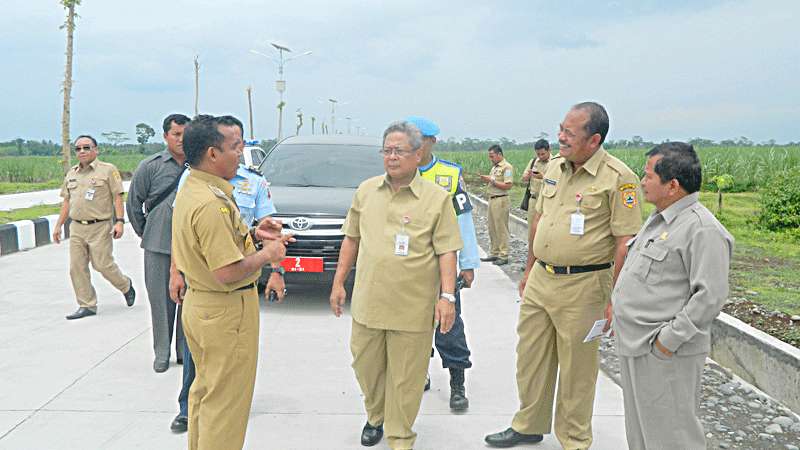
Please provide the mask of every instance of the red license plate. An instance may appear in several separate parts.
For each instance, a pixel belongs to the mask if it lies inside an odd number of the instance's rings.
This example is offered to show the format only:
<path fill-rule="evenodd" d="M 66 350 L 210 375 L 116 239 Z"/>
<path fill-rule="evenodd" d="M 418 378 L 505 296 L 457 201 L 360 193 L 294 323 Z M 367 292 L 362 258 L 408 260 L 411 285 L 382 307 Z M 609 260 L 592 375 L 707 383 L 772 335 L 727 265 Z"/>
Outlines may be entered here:
<path fill-rule="evenodd" d="M 288 272 L 323 272 L 324 270 L 323 258 L 315 257 L 287 257 L 282 261 L 281 266 Z"/>

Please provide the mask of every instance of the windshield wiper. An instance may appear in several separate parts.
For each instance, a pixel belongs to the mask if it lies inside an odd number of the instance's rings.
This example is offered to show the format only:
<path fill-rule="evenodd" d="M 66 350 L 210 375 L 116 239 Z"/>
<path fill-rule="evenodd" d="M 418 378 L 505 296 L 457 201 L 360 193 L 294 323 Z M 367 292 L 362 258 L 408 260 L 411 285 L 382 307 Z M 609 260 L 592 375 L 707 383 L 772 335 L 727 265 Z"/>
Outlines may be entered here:
<path fill-rule="evenodd" d="M 292 183 L 288 183 L 290 184 L 286 184 L 283 186 L 292 187 L 315 187 L 332 188 L 336 186 L 321 185 L 309 184 Z"/>

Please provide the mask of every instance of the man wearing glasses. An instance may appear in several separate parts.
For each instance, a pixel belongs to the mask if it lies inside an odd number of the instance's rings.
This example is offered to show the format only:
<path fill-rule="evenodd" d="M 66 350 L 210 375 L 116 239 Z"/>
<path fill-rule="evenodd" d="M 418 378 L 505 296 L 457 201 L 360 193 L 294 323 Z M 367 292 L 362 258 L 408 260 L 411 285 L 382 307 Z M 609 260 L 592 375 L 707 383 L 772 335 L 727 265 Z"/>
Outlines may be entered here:
<path fill-rule="evenodd" d="M 97 305 L 97 296 L 90 279 L 89 264 L 122 293 L 128 306 L 134 306 L 135 292 L 130 278 L 124 275 L 114 261 L 112 239 L 122 238 L 124 227 L 124 215 L 122 199 L 123 188 L 119 172 L 114 165 L 97 160 L 97 142 L 92 136 L 82 135 L 75 140 L 75 150 L 79 163 L 67 171 L 60 195 L 64 198 L 56 226 L 53 232 L 53 241 L 60 244 L 62 228 L 67 218 L 71 218 L 70 229 L 70 275 L 79 308 L 65 318 L 70 320 L 96 315 Z"/>
<path fill-rule="evenodd" d="M 462 246 L 457 220 L 449 193 L 419 175 L 418 166 L 422 157 L 422 138 L 419 130 L 410 122 L 395 122 L 384 131 L 382 155 L 386 174 L 368 179 L 359 186 L 342 229 L 345 234 L 330 297 L 331 309 L 337 317 L 341 316 L 346 296 L 344 283 L 353 264 L 358 263 L 352 298 L 352 330 L 350 343 L 354 370 L 364 396 L 367 421 L 361 433 L 361 445 L 374 446 L 381 440 L 385 428 L 389 447 L 393 449 L 412 449 L 417 435 L 412 429 L 422 398 L 434 329 L 447 333 L 452 329 L 455 316 L 456 253 Z"/>

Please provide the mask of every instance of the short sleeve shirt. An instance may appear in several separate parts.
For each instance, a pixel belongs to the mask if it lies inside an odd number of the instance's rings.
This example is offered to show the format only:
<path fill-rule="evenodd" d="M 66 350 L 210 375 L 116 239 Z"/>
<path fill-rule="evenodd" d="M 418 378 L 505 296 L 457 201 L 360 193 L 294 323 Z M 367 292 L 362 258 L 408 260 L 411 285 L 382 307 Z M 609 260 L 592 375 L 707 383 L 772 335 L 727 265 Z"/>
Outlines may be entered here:
<path fill-rule="evenodd" d="M 69 201 L 69 217 L 74 220 L 104 220 L 111 219 L 114 214 L 113 200 L 115 196 L 123 193 L 123 186 L 119 172 L 113 164 L 105 163 L 96 159 L 83 168 L 79 163 L 68 171 L 62 184 L 60 196 Z"/>
<path fill-rule="evenodd" d="M 544 176 L 542 189 L 536 203 L 536 211 L 540 216 L 533 244 L 533 254 L 545 263 L 561 266 L 601 264 L 614 261 L 615 237 L 635 235 L 642 223 L 638 177 L 626 165 L 600 148 L 585 164 L 575 172 L 568 161 L 560 157 L 553 157 Z M 584 235 L 571 235 L 571 217 L 578 209 L 577 194 L 581 195 L 580 212 L 584 217 Z"/>
<path fill-rule="evenodd" d="M 513 182 L 514 176 L 513 166 L 505 159 L 504 159 L 493 166 L 489 175 L 494 181 L 501 183 L 509 183 Z M 487 194 L 491 196 L 494 195 L 501 195 L 508 194 L 508 192 L 492 185 L 487 186 Z"/>
<path fill-rule="evenodd" d="M 537 157 L 530 161 L 527 167 L 531 168 L 535 171 L 544 174 L 546 171 L 549 161 L 542 161 Z M 543 185 L 543 181 L 544 180 L 532 177 L 529 180 L 530 191 L 533 196 L 537 196 Z"/>
<path fill-rule="evenodd" d="M 434 306 L 440 294 L 440 277 L 438 255 L 460 250 L 462 246 L 458 224 L 449 194 L 438 186 L 417 174 L 410 185 L 394 192 L 384 175 L 365 180 L 358 188 L 342 229 L 345 235 L 359 240 L 356 275 L 352 299 L 352 316 L 355 321 L 372 328 L 419 332 L 433 328 Z M 408 256 L 395 255 L 395 243 L 398 234 L 409 236 Z"/>
<path fill-rule="evenodd" d="M 229 181 L 234 187 L 233 195 L 239 209 L 243 220 L 249 226 L 255 221 L 270 215 L 275 214 L 276 210 L 273 203 L 269 185 L 262 175 L 251 171 L 239 165 L 236 176 Z"/>
<path fill-rule="evenodd" d="M 260 270 L 255 271 L 244 279 L 234 283 L 223 284 L 217 281 L 213 274 L 215 270 L 237 262 L 256 251 L 248 228 L 243 222 L 232 196 L 233 186 L 226 180 L 194 168 L 188 176 L 184 185 L 178 192 L 173 215 L 172 237 L 174 258 L 177 267 L 186 277 L 188 285 L 196 290 L 218 292 L 229 292 L 255 282 L 260 274 Z"/>

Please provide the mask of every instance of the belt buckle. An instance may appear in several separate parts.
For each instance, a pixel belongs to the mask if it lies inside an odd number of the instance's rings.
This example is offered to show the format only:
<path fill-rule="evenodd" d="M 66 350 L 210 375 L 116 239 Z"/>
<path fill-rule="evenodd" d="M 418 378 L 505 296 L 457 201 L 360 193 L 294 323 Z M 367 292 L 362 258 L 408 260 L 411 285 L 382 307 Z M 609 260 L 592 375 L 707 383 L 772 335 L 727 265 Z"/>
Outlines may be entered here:
<path fill-rule="evenodd" d="M 80 224 L 87 225 L 89 224 L 88 221 L 84 220 L 80 220 L 78 221 Z"/>
<path fill-rule="evenodd" d="M 555 274 L 554 266 L 550 264 L 545 264 L 545 268 L 547 272 L 551 274 Z"/>

